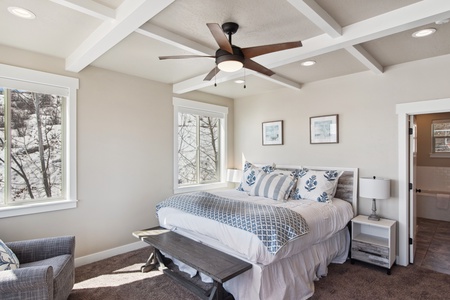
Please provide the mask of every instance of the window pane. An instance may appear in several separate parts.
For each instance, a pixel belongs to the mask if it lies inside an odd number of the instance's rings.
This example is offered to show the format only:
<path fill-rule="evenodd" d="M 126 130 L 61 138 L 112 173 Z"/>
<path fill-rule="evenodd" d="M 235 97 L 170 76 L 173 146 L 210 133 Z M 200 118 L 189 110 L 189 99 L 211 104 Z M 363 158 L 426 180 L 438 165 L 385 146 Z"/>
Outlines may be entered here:
<path fill-rule="evenodd" d="M 435 151 L 436 153 L 443 152 L 450 152 L 450 138 L 435 138 Z"/>
<path fill-rule="evenodd" d="M 450 151 L 450 120 L 436 120 L 432 122 L 432 127 L 433 143 L 434 141 L 433 148 L 433 153 L 449 153 Z"/>
<path fill-rule="evenodd" d="M 179 113 L 178 116 L 178 182 L 180 185 L 193 184 L 197 183 L 197 117 L 192 114 Z"/>
<path fill-rule="evenodd" d="M 433 123 L 433 133 L 434 137 L 450 137 L 450 122 L 441 122 L 437 123 Z"/>
<path fill-rule="evenodd" d="M 11 124 L 10 143 L 11 176 L 10 180 L 11 188 L 10 195 L 12 201 L 61 197 L 62 193 L 62 139 L 61 108 L 63 99 L 59 96 L 19 90 L 11 90 Z"/>
<path fill-rule="evenodd" d="M 200 153 L 200 183 L 213 182 L 219 182 L 219 161 L 220 157 L 219 148 L 220 119 L 211 117 L 199 117 L 200 125 L 200 143 L 199 147 Z"/>

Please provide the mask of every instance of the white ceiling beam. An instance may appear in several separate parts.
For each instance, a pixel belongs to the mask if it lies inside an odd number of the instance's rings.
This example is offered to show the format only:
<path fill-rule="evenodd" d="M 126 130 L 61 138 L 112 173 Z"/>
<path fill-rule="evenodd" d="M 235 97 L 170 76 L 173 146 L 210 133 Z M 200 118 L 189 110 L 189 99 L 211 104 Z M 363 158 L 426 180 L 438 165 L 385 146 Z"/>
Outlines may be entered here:
<path fill-rule="evenodd" d="M 116 9 L 116 19 L 111 21 L 104 21 L 66 60 L 66 70 L 75 72 L 79 72 L 98 58 L 146 22 L 173 2 L 175 0 L 160 0 L 156 1 L 140 0 L 126 0 Z"/>
<path fill-rule="evenodd" d="M 204 81 L 203 79 L 206 77 L 207 73 L 205 73 L 205 74 L 197 76 L 181 82 L 173 84 L 173 93 L 177 94 L 181 94 L 196 90 L 213 85 L 215 84 L 213 83 L 219 83 L 227 81 L 232 79 L 234 78 L 224 77 L 220 77 L 220 76 L 215 79 L 214 78 L 210 81 Z M 239 72 L 235 72 L 234 74 L 239 74 L 239 76 L 236 75 L 235 78 L 241 77 L 243 75 Z"/>
<path fill-rule="evenodd" d="M 267 76 L 263 74 L 257 72 L 253 72 L 255 76 L 259 77 L 268 81 L 271 81 L 282 86 L 290 88 L 294 90 L 299 90 L 303 87 L 300 83 L 292 81 L 277 74 L 275 74 L 271 76 Z"/>
<path fill-rule="evenodd" d="M 145 23 L 139 28 L 135 32 L 154 39 L 156 40 L 170 45 L 197 55 L 214 55 L 216 50 L 215 49 L 211 49 L 200 44 L 192 41 L 186 38 L 173 33 L 162 28 L 149 23 Z"/>
<path fill-rule="evenodd" d="M 370 70 L 377 74 L 381 74 L 385 71 L 384 70 L 383 66 L 371 55 L 360 45 L 356 45 L 354 46 L 350 46 L 345 48 L 347 51 L 363 64 Z"/>
<path fill-rule="evenodd" d="M 115 10 L 99 3 L 91 0 L 49 0 L 58 4 L 77 11 L 93 17 L 105 21 L 115 19 L 116 15 Z"/>
<path fill-rule="evenodd" d="M 267 67 L 272 68 L 292 63 L 348 47 L 356 45 L 375 39 L 380 38 L 400 32 L 435 22 L 435 21 L 450 18 L 450 1 L 446 0 L 424 0 L 405 7 L 347 26 L 343 28 L 343 35 L 339 38 L 333 39 L 327 34 L 323 34 L 303 41 L 303 47 L 280 52 L 276 52 L 259 57 L 257 61 Z"/>
<path fill-rule="evenodd" d="M 216 78 L 209 81 L 203 81 L 207 74 L 200 75 L 181 82 L 177 83 L 173 85 L 173 93 L 177 94 L 181 94 L 196 90 L 216 84 L 220 83 L 242 78 L 242 72 L 225 73 L 227 72 L 221 72 Z M 291 81 L 276 74 L 270 77 L 251 70 L 246 69 L 246 76 L 254 75 L 259 77 L 276 83 L 289 88 L 297 90 L 301 89 L 301 85 L 299 83 Z"/>
<path fill-rule="evenodd" d="M 342 27 L 321 7 L 313 0 L 287 0 L 292 5 L 301 13 L 332 38 L 336 38 L 342 36 Z"/>

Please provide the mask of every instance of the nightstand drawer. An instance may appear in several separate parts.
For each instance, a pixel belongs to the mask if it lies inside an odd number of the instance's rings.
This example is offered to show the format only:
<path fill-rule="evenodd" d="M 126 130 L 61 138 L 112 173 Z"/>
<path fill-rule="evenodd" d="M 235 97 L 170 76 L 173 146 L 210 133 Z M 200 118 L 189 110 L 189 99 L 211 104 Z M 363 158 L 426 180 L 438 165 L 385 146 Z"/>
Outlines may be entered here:
<path fill-rule="evenodd" d="M 384 267 L 390 268 L 389 255 L 389 248 L 377 245 L 356 241 L 352 241 L 351 258 L 375 264 Z"/>
<path fill-rule="evenodd" d="M 380 256 L 388 257 L 389 255 L 389 248 L 387 247 L 382 246 L 353 240 L 352 243 L 352 250 L 355 250 L 372 254 Z"/>

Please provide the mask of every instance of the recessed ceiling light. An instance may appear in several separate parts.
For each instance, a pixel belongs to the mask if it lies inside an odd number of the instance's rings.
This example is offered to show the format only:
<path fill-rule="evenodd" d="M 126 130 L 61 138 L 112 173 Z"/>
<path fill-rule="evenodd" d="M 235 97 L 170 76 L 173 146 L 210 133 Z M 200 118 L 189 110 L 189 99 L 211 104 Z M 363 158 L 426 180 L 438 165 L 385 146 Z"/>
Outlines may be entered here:
<path fill-rule="evenodd" d="M 424 37 L 428 36 L 436 32 L 436 29 L 434 28 L 426 28 L 428 29 L 424 29 L 414 32 L 411 36 L 417 38 Z"/>
<path fill-rule="evenodd" d="M 300 64 L 303 66 L 312 66 L 316 64 L 316 62 L 312 60 L 308 60 L 310 61 L 305 61 Z"/>
<path fill-rule="evenodd" d="M 36 17 L 36 15 L 32 12 L 26 9 L 19 7 L 8 7 L 8 11 L 12 14 L 18 17 L 26 19 L 35 19 Z"/>
<path fill-rule="evenodd" d="M 238 84 L 241 84 L 245 82 L 244 80 L 239 79 L 234 81 L 234 82 Z"/>

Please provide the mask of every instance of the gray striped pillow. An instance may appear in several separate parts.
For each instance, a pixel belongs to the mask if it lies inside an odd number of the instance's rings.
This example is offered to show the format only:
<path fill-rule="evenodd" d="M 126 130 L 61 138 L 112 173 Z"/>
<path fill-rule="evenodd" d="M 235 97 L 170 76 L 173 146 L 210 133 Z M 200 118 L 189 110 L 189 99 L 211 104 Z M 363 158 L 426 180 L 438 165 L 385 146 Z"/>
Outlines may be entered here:
<path fill-rule="evenodd" d="M 294 184 L 294 179 L 292 176 L 272 173 L 271 174 L 267 174 L 261 171 L 257 176 L 255 184 L 252 187 L 248 195 L 256 196 L 260 196 L 277 200 L 285 200 L 287 199 Z"/>

